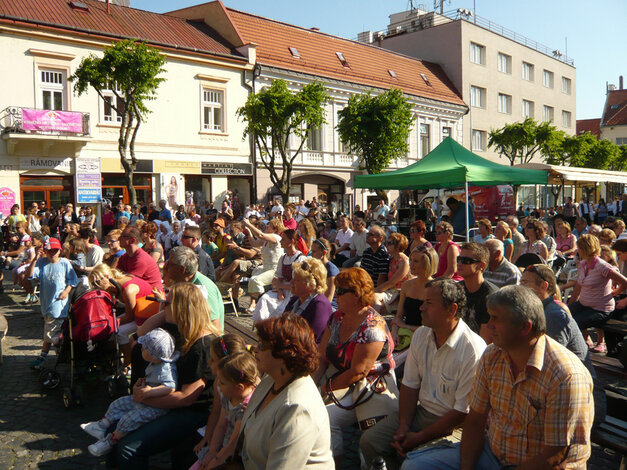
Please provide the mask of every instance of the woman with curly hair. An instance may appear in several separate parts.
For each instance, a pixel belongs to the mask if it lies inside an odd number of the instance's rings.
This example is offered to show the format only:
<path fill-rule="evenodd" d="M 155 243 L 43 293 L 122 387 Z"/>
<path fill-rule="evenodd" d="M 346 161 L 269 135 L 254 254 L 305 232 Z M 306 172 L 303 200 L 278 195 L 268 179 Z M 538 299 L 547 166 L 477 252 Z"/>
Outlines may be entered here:
<path fill-rule="evenodd" d="M 524 232 L 527 239 L 524 243 L 521 244 L 520 250 L 518 256 L 519 257 L 524 254 L 529 253 L 533 253 L 539 255 L 543 260 L 548 260 L 549 254 L 548 248 L 542 240 L 542 237 L 545 232 L 541 222 L 536 220 L 530 220 L 526 223 Z"/>
<path fill-rule="evenodd" d="M 242 419 L 243 441 L 241 456 L 246 470 L 277 469 L 308 469 L 333 470 L 334 464 L 330 447 L 330 432 L 329 421 L 323 401 L 310 375 L 318 366 L 318 351 L 313 333 L 305 320 L 295 314 L 290 313 L 277 317 L 256 323 L 259 339 L 256 352 L 257 363 L 260 373 L 265 374 L 252 396 Z"/>

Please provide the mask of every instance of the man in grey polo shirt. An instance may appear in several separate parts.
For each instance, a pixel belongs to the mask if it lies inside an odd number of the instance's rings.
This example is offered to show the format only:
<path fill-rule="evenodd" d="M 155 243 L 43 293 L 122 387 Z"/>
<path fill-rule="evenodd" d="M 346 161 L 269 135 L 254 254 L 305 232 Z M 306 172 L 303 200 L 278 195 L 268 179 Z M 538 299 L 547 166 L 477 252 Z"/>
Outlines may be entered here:
<path fill-rule="evenodd" d="M 484 272 L 483 277 L 495 285 L 500 288 L 507 285 L 514 285 L 519 283 L 521 278 L 521 273 L 518 267 L 511 263 L 503 256 L 504 246 L 500 240 L 496 239 L 491 239 L 486 241 L 485 246 L 488 248 L 490 255 L 488 266 Z"/>

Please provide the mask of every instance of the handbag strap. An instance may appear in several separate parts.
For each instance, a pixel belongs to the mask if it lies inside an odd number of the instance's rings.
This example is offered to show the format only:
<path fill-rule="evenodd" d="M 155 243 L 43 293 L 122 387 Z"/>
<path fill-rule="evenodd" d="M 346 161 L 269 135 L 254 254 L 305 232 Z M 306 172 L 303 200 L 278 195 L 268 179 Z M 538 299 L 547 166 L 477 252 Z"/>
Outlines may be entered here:
<path fill-rule="evenodd" d="M 375 392 L 378 385 L 387 373 L 389 372 L 390 368 L 389 364 L 384 364 L 381 370 L 369 386 L 363 388 L 363 389 L 351 405 L 342 405 L 330 388 L 333 377 L 334 378 L 344 371 L 339 371 L 328 379 L 327 385 L 329 390 L 328 395 L 332 402 L 341 409 L 348 410 L 353 410 L 370 399 Z"/>

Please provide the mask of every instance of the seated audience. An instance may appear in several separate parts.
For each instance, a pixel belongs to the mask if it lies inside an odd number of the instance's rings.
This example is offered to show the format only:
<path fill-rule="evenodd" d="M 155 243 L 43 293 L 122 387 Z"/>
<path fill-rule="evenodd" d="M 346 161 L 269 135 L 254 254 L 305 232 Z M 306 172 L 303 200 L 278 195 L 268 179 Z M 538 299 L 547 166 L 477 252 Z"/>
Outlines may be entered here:
<path fill-rule="evenodd" d="M 457 272 L 457 258 L 459 254 L 459 245 L 453 242 L 453 226 L 447 222 L 440 222 L 435 229 L 437 243 L 434 248 L 438 254 L 439 259 L 437 272 L 435 273 L 434 278 L 444 277 L 459 281 L 463 279 Z"/>
<path fill-rule="evenodd" d="M 519 268 L 505 258 L 504 253 L 504 247 L 502 241 L 497 238 L 492 240 L 488 240 L 485 245 L 489 252 L 490 256 L 488 265 L 483 274 L 484 278 L 499 288 L 508 285 L 514 285 L 519 283 L 521 277 L 521 273 Z"/>
<path fill-rule="evenodd" d="M 386 282 L 389 270 L 390 256 L 385 245 L 386 236 L 383 228 L 377 225 L 372 225 L 366 236 L 368 247 L 364 252 L 361 262 L 361 266 L 370 276 L 375 287 Z"/>

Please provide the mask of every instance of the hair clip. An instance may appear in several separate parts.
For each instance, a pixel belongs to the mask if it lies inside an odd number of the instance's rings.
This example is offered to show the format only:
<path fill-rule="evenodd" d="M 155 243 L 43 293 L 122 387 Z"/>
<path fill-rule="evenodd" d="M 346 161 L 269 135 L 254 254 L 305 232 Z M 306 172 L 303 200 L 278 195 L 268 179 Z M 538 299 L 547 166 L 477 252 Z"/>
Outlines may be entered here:
<path fill-rule="evenodd" d="M 221 347 L 225 357 L 228 356 L 228 350 L 224 340 L 224 337 L 222 336 L 219 338 L 220 340 Z"/>
<path fill-rule="evenodd" d="M 246 351 L 251 352 L 253 352 L 254 349 L 252 345 L 251 344 L 247 344 L 245 347 Z"/>

